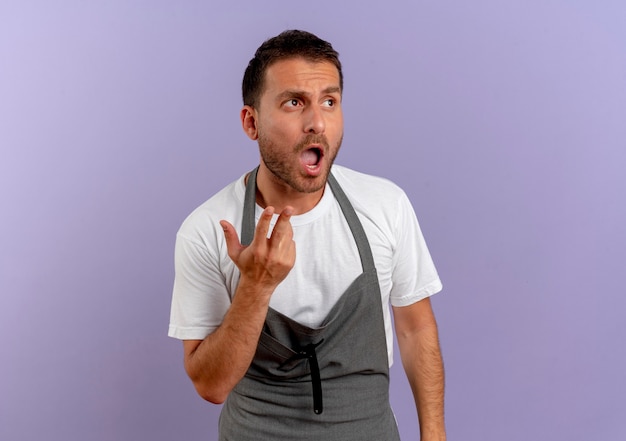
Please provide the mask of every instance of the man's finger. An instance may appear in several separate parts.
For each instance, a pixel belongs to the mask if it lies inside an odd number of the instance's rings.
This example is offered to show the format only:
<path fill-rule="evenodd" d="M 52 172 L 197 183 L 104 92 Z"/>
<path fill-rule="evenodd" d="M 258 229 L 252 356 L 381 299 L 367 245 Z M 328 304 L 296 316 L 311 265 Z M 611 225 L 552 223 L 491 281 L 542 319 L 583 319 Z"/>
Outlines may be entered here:
<path fill-rule="evenodd" d="M 228 251 L 228 253 L 232 260 L 236 262 L 239 255 L 244 248 L 241 244 L 237 233 L 234 227 L 228 222 L 224 220 L 220 220 L 220 224 L 223 229 L 226 243 Z"/>
<path fill-rule="evenodd" d="M 272 241 L 284 239 L 291 240 L 293 237 L 293 230 L 290 221 L 290 219 L 293 213 L 293 209 L 291 206 L 287 206 L 282 212 L 279 217 L 273 230 L 271 237 Z"/>
<path fill-rule="evenodd" d="M 269 206 L 264 209 L 258 222 L 255 231 L 255 235 L 253 241 L 257 246 L 263 246 L 265 245 L 273 214 L 274 214 L 274 208 L 271 206 Z"/>

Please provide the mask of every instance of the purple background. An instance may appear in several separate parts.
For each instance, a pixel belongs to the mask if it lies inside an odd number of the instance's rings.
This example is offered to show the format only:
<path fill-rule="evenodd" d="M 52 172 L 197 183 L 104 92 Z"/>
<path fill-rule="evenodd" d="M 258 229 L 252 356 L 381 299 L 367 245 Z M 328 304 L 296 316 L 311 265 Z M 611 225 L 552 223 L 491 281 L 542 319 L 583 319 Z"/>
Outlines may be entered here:
<path fill-rule="evenodd" d="M 626 365 L 623 275 L 626 269 L 626 5 L 623 1 L 481 0 L 470 2 L 398 1 L 389 2 L 199 1 L 4 1 L 0 5 L 0 335 L 0 440 L 215 440 L 218 409 L 197 397 L 182 367 L 182 344 L 166 337 L 173 272 L 173 239 L 180 222 L 199 203 L 257 163 L 256 147 L 239 129 L 240 80 L 247 62 L 260 42 L 286 28 L 306 28 L 331 41 L 343 58 L 346 81 L 344 100 L 346 135 L 338 163 L 394 180 L 406 190 L 414 204 L 446 288 L 432 300 L 438 316 L 447 371 L 447 423 L 450 440 L 626 440 L 624 393 Z M 398 360 L 393 370 L 393 402 L 404 440 L 417 439 L 413 404 Z"/>

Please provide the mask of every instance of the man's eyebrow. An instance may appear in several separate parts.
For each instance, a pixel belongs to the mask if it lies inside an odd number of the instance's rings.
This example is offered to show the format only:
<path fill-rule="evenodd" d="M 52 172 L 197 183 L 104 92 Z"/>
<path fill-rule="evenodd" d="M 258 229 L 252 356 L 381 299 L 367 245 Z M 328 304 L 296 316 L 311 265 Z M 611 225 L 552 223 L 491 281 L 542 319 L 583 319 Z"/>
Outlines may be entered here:
<path fill-rule="evenodd" d="M 278 96 L 277 94 L 277 100 L 281 100 L 289 98 L 306 96 L 308 94 L 304 91 L 295 89 L 287 89 L 279 94 Z"/>
<path fill-rule="evenodd" d="M 327 94 L 340 93 L 341 95 L 341 88 L 338 86 L 332 86 L 327 88 L 322 91 L 323 94 Z"/>
<path fill-rule="evenodd" d="M 296 89 L 287 89 L 279 94 L 275 99 L 280 100 L 297 97 L 303 97 L 311 95 L 304 90 Z M 326 94 L 341 93 L 341 88 L 338 86 L 331 86 L 321 91 L 324 96 Z"/>

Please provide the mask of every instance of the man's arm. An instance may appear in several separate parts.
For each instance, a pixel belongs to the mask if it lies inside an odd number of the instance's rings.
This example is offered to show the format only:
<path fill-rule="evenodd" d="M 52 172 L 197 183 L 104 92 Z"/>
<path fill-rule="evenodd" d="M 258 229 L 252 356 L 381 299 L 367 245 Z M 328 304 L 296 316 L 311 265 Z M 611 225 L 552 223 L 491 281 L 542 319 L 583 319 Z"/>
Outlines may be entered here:
<path fill-rule="evenodd" d="M 187 340 L 183 342 L 185 368 L 197 391 L 203 398 L 214 403 L 222 403 L 236 384 L 241 380 L 248 369 L 255 353 L 268 308 L 271 296 L 277 286 L 288 274 L 295 262 L 295 244 L 293 240 L 293 233 L 289 220 L 293 210 L 289 206 L 282 212 L 268 240 L 267 235 L 274 210 L 268 206 L 264 211 L 257 225 L 254 238 L 250 246 L 245 247 L 241 245 L 235 229 L 229 222 L 222 221 L 229 256 L 240 270 L 240 280 L 231 305 L 220 326 L 203 340 Z"/>
<path fill-rule="evenodd" d="M 414 395 L 419 420 L 421 440 L 426 441 L 436 440 L 441 441 L 446 440 L 444 421 L 444 369 L 439 345 L 437 325 L 432 309 L 429 297 L 409 306 L 393 308 L 395 326 L 402 362 Z"/>

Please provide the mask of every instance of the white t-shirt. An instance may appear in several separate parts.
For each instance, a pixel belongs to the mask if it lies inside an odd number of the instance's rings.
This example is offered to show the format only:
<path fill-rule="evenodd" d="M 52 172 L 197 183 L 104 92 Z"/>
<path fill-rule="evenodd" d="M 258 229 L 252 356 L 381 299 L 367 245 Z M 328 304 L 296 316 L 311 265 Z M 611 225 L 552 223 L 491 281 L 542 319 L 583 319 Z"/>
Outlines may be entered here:
<path fill-rule="evenodd" d="M 184 340 L 202 340 L 219 326 L 230 305 L 239 280 L 239 271 L 229 257 L 220 220 L 227 220 L 235 227 L 240 235 L 245 191 L 245 175 L 226 187 L 191 213 L 178 231 L 175 250 L 175 278 L 168 336 Z M 440 291 L 442 286 L 423 237 L 413 209 L 405 193 L 393 183 L 385 179 L 362 174 L 335 164 L 331 171 L 354 207 L 366 233 L 374 258 L 380 285 L 390 366 L 393 359 L 393 334 L 389 306 L 407 306 Z M 277 287 L 270 300 L 270 307 L 307 326 L 314 327 L 321 323 L 335 303 L 356 277 L 363 271 L 354 239 L 339 205 L 327 184 L 321 201 L 309 212 L 291 218 L 296 248 L 296 263 L 285 280 Z M 257 222 L 262 210 L 257 204 L 255 215 Z M 272 227 L 279 216 L 274 214 Z"/>

